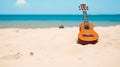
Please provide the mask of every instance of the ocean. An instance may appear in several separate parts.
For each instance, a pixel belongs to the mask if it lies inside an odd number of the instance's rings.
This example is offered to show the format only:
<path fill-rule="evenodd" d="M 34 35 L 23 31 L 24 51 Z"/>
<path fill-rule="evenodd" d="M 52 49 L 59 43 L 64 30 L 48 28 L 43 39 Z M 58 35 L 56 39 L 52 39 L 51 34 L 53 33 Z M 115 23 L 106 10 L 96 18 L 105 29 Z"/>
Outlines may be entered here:
<path fill-rule="evenodd" d="M 79 24 L 84 21 L 83 19 L 83 15 L 0 15 L 0 28 L 44 28 L 57 27 L 61 25 L 64 25 L 66 27 L 79 27 Z M 91 22 L 96 26 L 111 26 L 120 25 L 120 15 L 88 15 L 88 19 L 90 23 Z"/>

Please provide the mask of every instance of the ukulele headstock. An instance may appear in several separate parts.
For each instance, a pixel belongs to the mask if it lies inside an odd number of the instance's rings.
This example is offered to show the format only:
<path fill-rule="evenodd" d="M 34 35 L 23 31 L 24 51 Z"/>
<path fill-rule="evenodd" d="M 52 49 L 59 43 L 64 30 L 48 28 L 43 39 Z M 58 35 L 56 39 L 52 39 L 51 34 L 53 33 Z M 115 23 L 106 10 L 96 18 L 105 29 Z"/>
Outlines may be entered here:
<path fill-rule="evenodd" d="M 88 10 L 88 6 L 85 5 L 87 4 L 82 4 L 79 6 L 79 10 L 84 10 L 82 11 L 87 10 Z"/>

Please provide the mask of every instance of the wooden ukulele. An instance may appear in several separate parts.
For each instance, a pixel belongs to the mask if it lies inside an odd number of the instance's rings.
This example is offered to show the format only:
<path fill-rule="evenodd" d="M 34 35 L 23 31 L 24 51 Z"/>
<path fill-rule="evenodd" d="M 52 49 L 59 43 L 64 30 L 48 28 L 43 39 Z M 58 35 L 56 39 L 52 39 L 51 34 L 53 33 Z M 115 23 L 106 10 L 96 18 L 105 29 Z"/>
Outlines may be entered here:
<path fill-rule="evenodd" d="M 87 4 L 81 4 L 81 7 L 80 8 L 82 9 L 84 18 L 84 22 L 80 24 L 80 31 L 78 35 L 78 43 L 85 45 L 88 44 L 93 44 L 97 43 L 98 39 L 98 35 L 93 29 L 94 25 L 91 23 L 89 23 L 87 15 L 87 11 L 85 11 L 89 8 L 85 5 Z"/>

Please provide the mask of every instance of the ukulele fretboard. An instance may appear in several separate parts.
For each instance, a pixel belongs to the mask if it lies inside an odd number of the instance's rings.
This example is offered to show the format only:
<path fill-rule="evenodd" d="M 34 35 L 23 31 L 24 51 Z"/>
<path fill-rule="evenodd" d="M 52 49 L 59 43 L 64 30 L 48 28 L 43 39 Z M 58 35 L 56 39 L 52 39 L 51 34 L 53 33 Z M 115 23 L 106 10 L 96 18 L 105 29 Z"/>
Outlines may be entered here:
<path fill-rule="evenodd" d="M 89 29 L 89 26 L 87 14 L 86 10 L 83 10 L 84 20 L 85 29 Z"/>

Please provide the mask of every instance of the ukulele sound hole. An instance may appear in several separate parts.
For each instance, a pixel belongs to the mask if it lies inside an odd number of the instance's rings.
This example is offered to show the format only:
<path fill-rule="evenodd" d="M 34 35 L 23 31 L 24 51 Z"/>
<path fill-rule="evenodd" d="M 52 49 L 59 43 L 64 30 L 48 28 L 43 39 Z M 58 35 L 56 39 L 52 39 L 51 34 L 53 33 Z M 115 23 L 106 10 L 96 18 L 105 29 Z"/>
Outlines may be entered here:
<path fill-rule="evenodd" d="M 83 34 L 84 37 L 93 37 L 93 35 L 91 34 Z"/>

